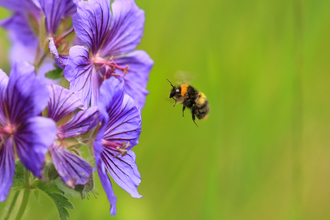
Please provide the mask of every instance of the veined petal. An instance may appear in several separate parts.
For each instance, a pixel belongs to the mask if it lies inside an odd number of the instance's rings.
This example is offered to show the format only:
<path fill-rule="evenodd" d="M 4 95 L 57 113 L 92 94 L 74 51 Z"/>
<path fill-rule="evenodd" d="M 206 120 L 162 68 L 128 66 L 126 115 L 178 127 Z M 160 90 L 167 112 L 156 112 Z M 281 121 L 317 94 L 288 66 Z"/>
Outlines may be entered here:
<path fill-rule="evenodd" d="M 128 74 L 124 77 L 125 83 L 125 90 L 128 95 L 133 98 L 138 109 L 142 110 L 145 104 L 146 99 L 146 95 L 149 93 L 146 89 L 147 84 L 149 79 L 149 74 L 152 68 L 154 63 L 148 54 L 144 51 L 139 50 L 128 54 L 126 56 L 122 56 L 114 59 L 119 66 L 123 66 L 128 65 L 129 67 Z M 124 73 L 118 69 L 117 72 Z"/>
<path fill-rule="evenodd" d="M 139 137 L 141 132 L 141 118 L 139 110 L 136 107 L 132 98 L 125 93 L 124 99 L 121 105 L 114 106 L 113 111 L 108 111 L 109 117 L 109 121 L 106 126 L 106 130 L 103 138 L 108 141 L 113 142 L 117 142 L 121 143 L 125 141 L 130 143 L 130 147 L 126 149 L 130 149 L 138 144 Z"/>
<path fill-rule="evenodd" d="M 114 77 L 110 77 L 110 79 L 105 80 L 102 85 L 100 89 L 99 101 L 98 102 L 99 110 L 103 118 L 109 118 L 109 116 L 108 112 L 112 111 L 112 109 L 116 109 L 115 107 L 121 106 L 122 103 L 124 98 L 124 83 L 122 77 L 121 80 L 120 80 Z"/>
<path fill-rule="evenodd" d="M 55 34 L 60 23 L 66 11 L 66 5 L 67 1 L 65 0 L 39 0 L 40 5 L 45 17 L 45 21 L 46 27 L 48 34 Z"/>
<path fill-rule="evenodd" d="M 88 1 L 82 1 L 78 3 L 78 7 L 77 12 L 73 17 L 73 26 L 77 35 L 91 50 L 93 54 L 96 54 L 109 30 L 111 21 L 111 13 L 109 4 L 109 0 L 92 0 Z"/>
<path fill-rule="evenodd" d="M 8 30 L 10 37 L 11 41 L 13 41 L 13 43 L 18 42 L 22 43 L 26 47 L 32 46 L 36 44 L 37 40 L 37 36 L 36 35 L 31 28 L 26 14 L 18 12 L 16 12 L 10 17 L 6 19 L 0 21 L 0 26 L 7 30 Z"/>
<path fill-rule="evenodd" d="M 127 149 L 130 149 L 137 144 L 141 131 L 141 118 L 139 110 L 136 107 L 133 99 L 124 92 L 124 83 L 114 77 L 111 77 L 102 84 L 100 92 L 99 103 L 99 110 L 102 115 L 109 118 L 107 122 L 101 126 L 105 126 L 105 132 L 103 135 L 103 139 L 108 140 L 106 141 L 121 143 L 125 141 L 129 142 L 131 146 Z"/>
<path fill-rule="evenodd" d="M 77 8 L 77 4 L 82 0 L 66 0 L 66 10 L 64 16 L 66 17 L 70 17 L 74 15 L 75 12 L 76 14 Z"/>
<path fill-rule="evenodd" d="M 125 156 L 116 156 L 117 152 L 109 148 L 104 147 L 101 155 L 101 159 L 107 171 L 118 185 L 130 194 L 133 198 L 141 198 L 142 196 L 138 194 L 137 187 L 141 182 L 141 178 L 135 162 L 136 157 L 133 151 L 128 151 Z"/>
<path fill-rule="evenodd" d="M 100 180 L 105 191 L 107 195 L 109 201 L 111 205 L 110 212 L 110 213 L 112 216 L 116 215 L 117 212 L 116 207 L 117 198 L 114 193 L 113 190 L 111 182 L 109 178 L 106 170 L 104 164 L 100 161 L 97 165 L 98 175 L 99 173 Z"/>
<path fill-rule="evenodd" d="M 73 91 L 70 91 L 60 86 L 56 85 L 47 85 L 50 95 L 50 97 L 48 103 L 48 113 L 47 117 L 52 119 L 56 122 L 57 122 L 65 116 L 71 113 L 77 109 L 79 108 L 83 108 L 83 104 L 79 98 L 75 95 Z"/>
<path fill-rule="evenodd" d="M 68 63 L 64 70 L 64 75 L 66 79 L 70 82 L 70 90 L 76 91 L 76 93 L 83 102 L 85 107 L 88 108 L 91 102 L 93 106 L 98 97 L 99 92 L 99 88 L 102 82 L 102 77 L 98 74 L 90 60 L 89 53 L 88 49 L 82 46 L 75 46 L 70 49 L 70 54 L 69 58 Z"/>
<path fill-rule="evenodd" d="M 67 64 L 68 56 L 66 55 L 61 55 L 59 54 L 57 49 L 55 45 L 53 37 L 52 36 L 49 40 L 49 48 L 50 52 L 52 55 L 56 63 L 60 68 L 64 69 Z"/>
<path fill-rule="evenodd" d="M 36 177 L 40 177 L 43 169 L 43 164 L 45 159 L 45 155 L 48 151 L 48 147 L 54 142 L 56 134 L 56 125 L 53 120 L 47 118 L 39 117 L 32 117 L 22 123 L 18 128 L 14 136 L 14 139 L 17 153 L 23 165 L 33 173 Z"/>
<path fill-rule="evenodd" d="M 0 176 L 0 202 L 1 202 L 5 201 L 9 192 L 13 182 L 13 178 L 15 171 L 15 156 L 13 147 L 13 143 L 11 138 L 8 138 L 5 142 L 5 143 L 0 142 L 0 171 L 1 169 Z"/>
<path fill-rule="evenodd" d="M 6 8 L 15 12 L 29 12 L 34 14 L 39 12 L 39 11 L 38 7 L 34 4 L 33 0 L 23 0 L 25 1 L 19 0 L 0 0 L 0 6 Z"/>
<path fill-rule="evenodd" d="M 0 100 L 4 100 L 4 97 L 8 82 L 9 79 L 5 72 L 3 72 L 0 68 Z M 0 126 L 2 125 L 3 127 L 6 123 L 6 117 L 5 112 L 4 105 L 3 101 L 0 101 Z"/>
<path fill-rule="evenodd" d="M 86 133 L 98 123 L 98 109 L 95 105 L 95 107 L 88 108 L 87 110 L 81 111 L 75 114 L 71 120 L 62 126 L 61 125 L 58 129 L 58 135 L 62 138 L 66 138 L 75 137 Z"/>
<path fill-rule="evenodd" d="M 28 118 L 37 115 L 42 112 L 47 103 L 49 97 L 47 88 L 40 80 L 35 77 L 34 67 L 26 62 L 18 62 L 13 65 L 11 72 L 5 97 L 5 101 L 10 117 L 9 117 L 12 124 L 21 123 L 24 118 Z"/>
<path fill-rule="evenodd" d="M 100 54 L 101 57 L 110 56 L 114 56 L 124 54 L 129 52 L 135 49 L 140 42 L 143 34 L 143 29 L 145 18 L 143 10 L 139 9 L 133 0 L 116 0 L 112 5 L 113 18 L 111 26 L 110 31 L 102 47 Z"/>
<path fill-rule="evenodd" d="M 75 154 L 72 153 L 55 143 L 49 147 L 50 152 L 56 169 L 63 182 L 70 188 L 74 188 L 77 185 L 84 185 L 88 183 L 92 174 L 92 168 L 90 164 L 86 161 Z"/>

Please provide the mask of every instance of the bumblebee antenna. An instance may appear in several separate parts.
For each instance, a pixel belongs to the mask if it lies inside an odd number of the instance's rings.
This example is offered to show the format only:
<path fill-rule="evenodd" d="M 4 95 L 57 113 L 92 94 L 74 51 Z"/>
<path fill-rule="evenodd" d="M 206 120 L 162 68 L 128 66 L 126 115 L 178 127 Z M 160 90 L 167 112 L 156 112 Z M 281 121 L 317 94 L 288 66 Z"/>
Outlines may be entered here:
<path fill-rule="evenodd" d="M 173 88 L 175 88 L 175 87 L 168 78 L 167 79 Z"/>

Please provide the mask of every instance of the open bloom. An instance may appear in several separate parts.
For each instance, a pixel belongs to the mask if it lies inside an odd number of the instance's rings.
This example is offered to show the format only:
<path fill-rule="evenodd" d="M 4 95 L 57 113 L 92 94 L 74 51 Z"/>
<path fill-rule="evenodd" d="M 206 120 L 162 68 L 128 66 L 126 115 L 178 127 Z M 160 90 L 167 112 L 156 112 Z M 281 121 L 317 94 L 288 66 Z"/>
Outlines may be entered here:
<path fill-rule="evenodd" d="M 57 137 L 54 143 L 48 147 L 51 154 L 54 165 L 58 173 L 62 180 L 68 187 L 73 188 L 77 185 L 84 185 L 89 182 L 92 171 L 91 165 L 86 161 L 73 152 L 78 152 L 71 143 L 72 141 L 67 142 L 66 138 L 73 138 L 86 133 L 97 124 L 97 120 L 98 112 L 97 107 L 93 107 L 86 110 L 82 110 L 73 115 L 74 111 L 78 110 L 83 107 L 83 104 L 77 96 L 72 92 L 60 86 L 54 85 L 49 85 L 48 87 L 50 94 L 47 111 L 47 116 L 52 119 L 57 123 Z"/>
<path fill-rule="evenodd" d="M 90 105 L 96 106 L 99 95 L 100 87 L 103 81 L 113 76 L 124 76 L 125 86 L 125 90 L 134 100 L 140 111 L 144 106 L 147 93 L 146 86 L 148 81 L 149 73 L 153 65 L 153 62 L 147 53 L 141 50 L 133 51 L 140 42 L 143 33 L 144 19 L 144 11 L 138 8 L 133 0 L 115 0 L 110 11 L 110 4 L 108 0 L 90 0 L 79 2 L 77 12 L 73 17 L 73 26 L 78 38 L 82 40 L 87 46 L 75 46 L 70 49 L 69 58 L 68 62 L 64 70 L 64 76 L 70 83 L 70 89 L 77 91 L 78 96 L 82 99 L 86 107 Z"/>
<path fill-rule="evenodd" d="M 108 174 L 109 174 L 118 185 L 129 193 L 132 197 L 139 198 L 141 197 L 137 190 L 137 186 L 141 183 L 141 178 L 135 162 L 135 155 L 131 148 L 137 145 L 141 130 L 141 119 L 139 111 L 136 107 L 132 98 L 124 93 L 124 82 L 112 77 L 104 82 L 101 87 L 98 106 L 99 106 L 101 126 L 94 142 L 94 149 L 96 164 L 101 182 L 111 204 L 110 214 L 115 216 L 116 212 L 116 200 Z"/>
<path fill-rule="evenodd" d="M 49 93 L 46 86 L 35 77 L 34 67 L 25 62 L 22 62 L 14 64 L 10 74 L 10 78 L 0 69 L 0 202 L 6 199 L 11 186 L 15 170 L 15 150 L 23 165 L 36 176 L 40 177 L 42 172 L 45 155 L 50 144 L 54 141 L 56 132 L 56 124 L 50 119 L 37 116 L 41 113 L 47 103 Z"/>
<path fill-rule="evenodd" d="M 11 50 L 11 56 L 15 61 L 18 57 L 21 59 L 26 59 L 25 54 L 29 53 L 31 58 L 34 58 L 37 52 L 38 44 L 40 40 L 40 46 L 43 48 L 45 41 L 47 37 L 54 37 L 57 45 L 61 44 L 66 36 L 73 31 L 72 26 L 66 24 L 70 22 L 62 22 L 67 18 L 72 16 L 76 11 L 77 9 L 76 3 L 80 0 L 4 0 L 0 0 L 0 6 L 1 6 L 13 11 L 13 15 L 7 19 L 1 21 L 0 26 L 8 30 L 13 46 Z M 41 29 L 46 29 L 45 39 L 39 39 Z M 41 27 L 42 23 L 42 17 L 45 16 L 45 27 Z M 60 25 L 62 25 L 61 32 L 57 33 Z M 34 60 L 27 60 L 30 62 L 34 62 Z"/>

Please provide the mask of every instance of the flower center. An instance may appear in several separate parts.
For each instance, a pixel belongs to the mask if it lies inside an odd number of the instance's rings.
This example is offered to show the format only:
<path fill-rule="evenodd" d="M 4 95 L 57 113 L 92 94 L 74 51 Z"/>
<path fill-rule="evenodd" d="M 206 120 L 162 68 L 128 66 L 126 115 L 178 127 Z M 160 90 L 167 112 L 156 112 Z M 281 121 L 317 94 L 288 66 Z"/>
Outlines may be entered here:
<path fill-rule="evenodd" d="M 130 145 L 130 143 L 125 141 L 122 143 L 121 144 L 119 143 L 112 142 L 102 139 L 102 145 L 106 147 L 109 147 L 118 152 L 115 156 L 116 157 L 120 155 L 125 156 L 127 153 L 127 149 Z"/>
<path fill-rule="evenodd" d="M 0 128 L 0 134 L 2 134 L 10 136 L 15 132 L 15 130 L 14 126 L 10 125 L 7 125 L 2 128 Z"/>
<path fill-rule="evenodd" d="M 114 72 L 116 71 L 114 70 L 118 69 L 122 70 L 124 73 L 125 75 L 125 77 L 128 72 L 129 67 L 127 64 L 126 67 L 122 67 L 116 64 L 117 63 L 113 60 L 113 56 L 109 59 L 105 59 L 98 56 L 94 56 L 96 57 L 93 57 L 93 64 L 98 67 L 97 71 L 103 68 L 103 67 L 105 68 L 105 72 L 103 76 L 103 80 L 105 80 L 111 76 L 112 75 L 117 76 L 121 75 Z"/>
<path fill-rule="evenodd" d="M 13 135 L 14 131 L 15 133 L 15 128 L 13 126 L 9 125 L 6 126 L 2 127 L 4 128 L 0 128 L 0 151 L 2 148 L 2 146 L 5 146 L 5 139 L 9 136 Z"/>

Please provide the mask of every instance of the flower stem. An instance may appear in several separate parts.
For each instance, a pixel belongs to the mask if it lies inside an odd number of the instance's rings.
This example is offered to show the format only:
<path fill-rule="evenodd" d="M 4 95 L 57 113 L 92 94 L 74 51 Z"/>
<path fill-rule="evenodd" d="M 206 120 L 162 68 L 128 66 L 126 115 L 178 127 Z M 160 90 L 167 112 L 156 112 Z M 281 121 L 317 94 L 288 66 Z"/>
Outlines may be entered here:
<path fill-rule="evenodd" d="M 20 191 L 17 191 L 16 194 L 15 194 L 10 206 L 7 214 L 4 220 L 8 220 L 12 211 L 14 207 Z"/>
<path fill-rule="evenodd" d="M 30 193 L 30 189 L 25 189 L 23 197 L 23 200 L 20 208 L 18 213 L 16 217 L 16 220 L 20 220 L 22 217 L 25 211 L 28 201 Z"/>
<path fill-rule="evenodd" d="M 26 168 L 25 171 L 25 177 L 26 189 L 24 191 L 23 199 L 18 213 L 16 217 L 16 220 L 20 220 L 22 217 L 25 211 L 29 198 L 30 193 L 31 191 L 29 187 L 29 172 Z"/>

